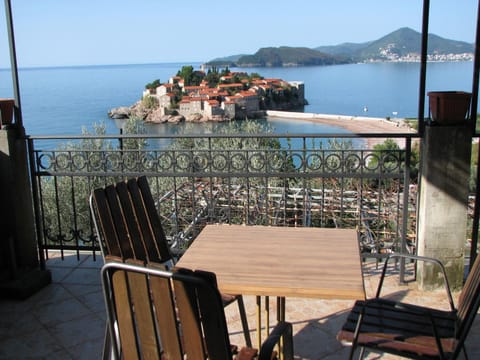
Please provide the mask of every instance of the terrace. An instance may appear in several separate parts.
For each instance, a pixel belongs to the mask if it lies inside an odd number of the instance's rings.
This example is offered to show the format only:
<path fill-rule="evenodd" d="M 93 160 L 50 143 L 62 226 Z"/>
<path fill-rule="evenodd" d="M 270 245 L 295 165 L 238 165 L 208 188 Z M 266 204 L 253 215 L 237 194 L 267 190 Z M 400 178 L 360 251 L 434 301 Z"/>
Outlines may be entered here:
<path fill-rule="evenodd" d="M 180 256 L 206 223 L 236 223 L 253 225 L 343 227 L 356 228 L 360 230 L 365 284 L 368 296 L 373 295 L 378 275 L 378 263 L 390 252 L 417 252 L 419 242 L 418 221 L 424 221 L 412 159 L 412 148 L 427 137 L 423 113 L 426 59 L 422 61 L 421 96 L 419 103 L 419 132 L 415 134 L 334 134 L 313 136 L 301 135 L 237 135 L 183 136 L 103 135 L 59 137 L 24 135 L 20 108 L 16 106 L 15 125 L 1 130 L 6 142 L 2 147 L 2 186 L 4 199 L 12 188 L 17 196 L 13 209 L 21 225 L 8 233 L 9 208 L 2 206 L 2 241 L 0 267 L 9 277 L 2 289 L 29 298 L 25 300 L 0 300 L 0 358 L 89 358 L 101 356 L 105 323 L 105 316 L 99 273 L 102 262 L 86 199 L 93 188 L 132 176 L 147 174 L 173 251 Z M 298 358 L 317 359 L 344 359 L 348 352 L 334 338 L 352 302 L 339 301 L 287 299 L 288 319 L 294 323 L 295 352 Z M 467 270 L 471 257 L 476 256 L 479 208 L 476 191 L 470 198 L 463 216 L 471 238 L 462 242 L 462 262 Z M 367 138 L 393 139 L 401 143 L 400 148 L 380 151 L 363 147 Z M 392 276 L 389 291 L 398 295 L 419 298 L 416 282 L 401 287 Z M 477 320 L 466 344 L 471 358 L 480 355 L 480 345 L 474 341 L 480 326 Z M 241 343 L 240 327 L 234 314 L 227 314 L 233 343 Z M 476 60 L 471 113 L 477 114 L 478 67 Z M 413 276 L 415 271 L 406 264 L 399 268 L 401 280 Z M 246 300 L 251 325 L 255 311 L 252 298 Z M 435 305 L 441 295 L 436 291 L 429 294 L 428 301 Z M 42 284 L 29 286 L 22 282 L 30 277 Z M 26 231 L 35 234 L 35 241 L 24 240 Z M 371 353 L 368 358 L 395 358 Z M 424 31 L 428 30 L 428 15 L 426 17 Z M 27 211 L 23 205 L 32 203 Z M 46 280 L 51 274 L 51 285 Z"/>
<path fill-rule="evenodd" d="M 77 359 L 91 359 L 100 358 L 102 354 L 104 329 L 106 318 L 99 273 L 102 263 L 101 259 L 94 260 L 92 255 L 64 253 L 63 261 L 58 251 L 50 251 L 47 267 L 52 273 L 52 284 L 37 293 L 25 301 L 0 300 L 0 359 L 20 358 Z M 294 327 L 295 359 L 321 359 L 330 360 L 347 358 L 349 349 L 341 345 L 336 339 L 336 333 L 344 322 L 349 309 L 352 305 L 351 301 L 303 299 L 287 299 L 287 320 L 292 322 Z M 238 314 L 233 308 L 227 307 L 227 317 L 232 343 L 243 344 L 243 338 Z M 377 284 L 378 271 L 374 260 L 364 263 L 366 292 L 368 296 L 373 295 Z M 398 296 L 406 296 L 413 301 L 418 300 L 420 295 L 414 286 L 398 286 L 398 282 L 392 277 L 387 289 L 387 293 L 394 293 Z M 480 354 L 480 344 L 476 340 L 480 333 L 480 323 L 478 319 L 473 326 L 466 345 L 470 358 L 477 358 Z M 253 340 L 255 344 L 255 298 L 245 297 L 246 308 Z M 429 293 L 427 305 L 434 304 L 446 306 L 443 290 Z M 399 357 L 369 353 L 365 359 L 398 359 Z"/>

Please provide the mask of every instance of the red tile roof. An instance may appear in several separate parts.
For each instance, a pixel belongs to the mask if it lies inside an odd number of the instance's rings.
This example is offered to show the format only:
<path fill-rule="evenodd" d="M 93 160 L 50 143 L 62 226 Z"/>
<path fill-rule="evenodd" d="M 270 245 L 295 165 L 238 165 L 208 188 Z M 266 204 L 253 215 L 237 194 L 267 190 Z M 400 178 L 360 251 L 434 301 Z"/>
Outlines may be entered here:
<path fill-rule="evenodd" d="M 243 87 L 243 84 L 241 83 L 234 83 L 230 84 L 219 84 L 218 87 L 221 88 L 239 87 Z"/>

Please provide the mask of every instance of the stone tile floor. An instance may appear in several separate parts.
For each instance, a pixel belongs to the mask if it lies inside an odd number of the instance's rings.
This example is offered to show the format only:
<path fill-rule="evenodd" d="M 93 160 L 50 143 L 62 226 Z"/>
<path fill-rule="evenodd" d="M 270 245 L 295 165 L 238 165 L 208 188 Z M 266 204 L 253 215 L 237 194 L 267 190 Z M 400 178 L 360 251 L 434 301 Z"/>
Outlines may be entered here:
<path fill-rule="evenodd" d="M 82 255 L 78 261 L 76 255 L 70 255 L 61 260 L 56 253 L 51 253 L 46 267 L 52 272 L 52 284 L 48 286 L 24 301 L 0 300 L 0 359 L 101 359 L 105 325 L 105 313 L 99 273 L 102 263 L 100 256 L 94 262 L 91 255 Z M 345 319 L 353 301 L 302 299 L 289 299 L 286 302 L 287 321 L 292 321 L 294 328 L 295 359 L 319 359 L 332 360 L 348 358 L 349 348 L 343 346 L 336 340 L 335 336 Z M 390 276 L 386 285 L 386 292 L 398 298 L 408 297 L 409 301 L 445 307 L 444 291 L 436 291 L 425 294 L 415 289 L 414 283 L 404 286 L 398 285 L 397 277 Z M 239 345 L 244 343 L 235 304 L 226 310 L 232 342 Z M 377 285 L 379 271 L 373 262 L 368 262 L 363 264 L 366 293 L 368 297 L 373 296 Z M 480 320 L 476 320 L 467 342 L 467 350 L 471 359 L 480 358 Z M 255 318 L 256 309 L 254 297 L 246 297 L 245 301 L 254 343 L 256 343 Z M 394 356 L 368 353 L 367 359 L 395 359 L 400 358 Z M 271 319 L 276 319 L 274 310 L 271 314 Z M 269 302 L 274 305 L 273 299 Z"/>

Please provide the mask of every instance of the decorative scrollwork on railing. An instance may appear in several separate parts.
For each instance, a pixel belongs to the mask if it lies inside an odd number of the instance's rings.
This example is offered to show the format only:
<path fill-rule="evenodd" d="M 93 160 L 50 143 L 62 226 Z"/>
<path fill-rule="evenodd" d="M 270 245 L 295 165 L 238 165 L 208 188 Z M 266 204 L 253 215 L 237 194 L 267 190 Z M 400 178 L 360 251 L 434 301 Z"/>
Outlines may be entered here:
<path fill-rule="evenodd" d="M 66 233 L 60 233 L 58 229 L 51 227 L 44 229 L 44 237 L 47 242 L 52 244 L 61 245 L 68 245 L 66 244 L 74 245 L 78 244 L 85 245 L 92 244 L 96 241 L 96 237 L 91 233 L 86 237 L 83 236 L 84 231 L 81 229 L 71 229 L 67 232 L 71 235 L 67 237 Z"/>
<path fill-rule="evenodd" d="M 161 172 L 183 176 L 191 176 L 195 174 L 203 176 L 208 176 L 212 173 L 228 176 L 246 175 L 253 173 L 259 176 L 282 176 L 286 173 L 307 173 L 311 175 L 334 176 L 377 176 L 381 177 L 386 174 L 402 176 L 404 158 L 403 151 L 392 151 L 374 152 L 363 150 L 320 150 L 312 151 L 288 150 L 234 150 L 224 151 L 202 150 L 147 150 L 125 151 L 118 150 L 92 151 L 36 151 L 36 167 L 38 172 L 61 173 L 70 173 L 74 174 L 94 172 L 116 173 L 125 171 L 132 172 Z"/>

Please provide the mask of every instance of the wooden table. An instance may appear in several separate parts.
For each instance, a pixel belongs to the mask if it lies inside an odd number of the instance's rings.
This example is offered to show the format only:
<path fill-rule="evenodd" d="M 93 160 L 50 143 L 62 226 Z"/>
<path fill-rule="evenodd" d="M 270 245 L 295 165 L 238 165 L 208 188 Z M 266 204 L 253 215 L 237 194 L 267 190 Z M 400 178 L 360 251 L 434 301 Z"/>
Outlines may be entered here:
<path fill-rule="evenodd" d="M 178 262 L 178 267 L 210 271 L 216 274 L 220 292 L 227 293 L 257 296 L 257 306 L 260 307 L 259 296 L 275 296 L 281 299 L 287 297 L 304 297 L 328 299 L 361 299 L 365 297 L 357 232 L 352 229 L 302 228 L 234 225 L 207 225 L 201 232 Z M 280 309 L 281 317 L 285 317 L 284 302 Z M 259 308 L 257 308 L 257 321 L 260 321 Z M 259 324 L 256 330 L 261 330 Z"/>

